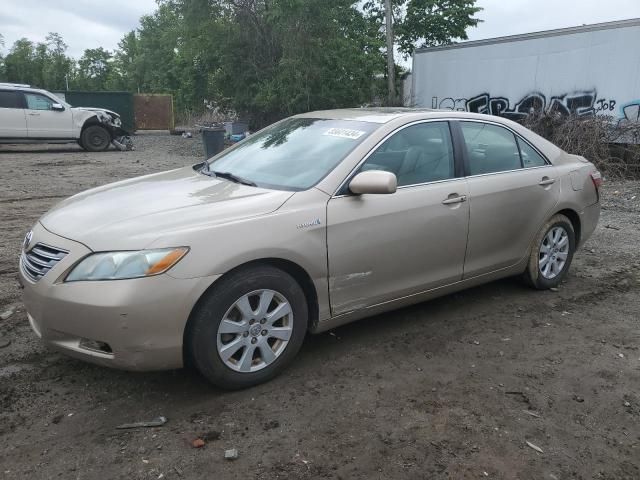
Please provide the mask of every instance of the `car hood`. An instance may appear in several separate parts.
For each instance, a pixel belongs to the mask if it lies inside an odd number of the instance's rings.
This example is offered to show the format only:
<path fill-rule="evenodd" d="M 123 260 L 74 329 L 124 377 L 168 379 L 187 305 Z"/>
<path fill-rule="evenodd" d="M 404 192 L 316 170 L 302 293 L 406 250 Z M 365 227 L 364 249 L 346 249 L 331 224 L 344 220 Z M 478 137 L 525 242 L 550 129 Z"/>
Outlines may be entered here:
<path fill-rule="evenodd" d="M 238 184 L 200 174 L 190 166 L 181 169 L 130 179 L 82 192 L 59 203 L 41 218 L 40 222 L 50 232 L 82 243 L 94 251 L 138 249 L 146 248 L 157 239 L 170 237 L 184 238 L 191 231 L 222 223 L 237 221 L 270 213 L 278 209 L 294 193 L 286 191 L 270 190 Z"/>
<path fill-rule="evenodd" d="M 109 114 L 115 117 L 119 118 L 120 116 L 119 114 L 113 111 L 106 109 L 102 108 L 84 107 L 72 107 L 72 110 L 78 112 L 104 112 Z"/>

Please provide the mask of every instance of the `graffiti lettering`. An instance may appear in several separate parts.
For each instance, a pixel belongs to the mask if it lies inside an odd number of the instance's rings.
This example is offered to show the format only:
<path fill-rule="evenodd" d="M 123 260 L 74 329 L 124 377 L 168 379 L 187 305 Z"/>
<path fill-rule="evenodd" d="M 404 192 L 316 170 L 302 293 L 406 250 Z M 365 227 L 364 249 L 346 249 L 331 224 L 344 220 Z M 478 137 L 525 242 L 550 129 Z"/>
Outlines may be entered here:
<path fill-rule="evenodd" d="M 608 111 L 613 112 L 615 109 L 617 102 L 614 100 L 599 99 L 596 103 L 596 107 L 595 108 L 596 112 L 606 112 Z"/>
<path fill-rule="evenodd" d="M 573 115 L 582 116 L 592 116 L 601 111 L 612 111 L 616 105 L 616 100 L 597 100 L 597 95 L 595 91 L 577 92 L 553 97 L 548 101 L 542 93 L 533 92 L 525 96 L 512 107 L 509 99 L 504 97 L 493 97 L 488 93 L 484 93 L 469 99 L 448 97 L 439 101 L 438 97 L 432 97 L 432 107 L 436 108 L 463 111 L 501 116 L 515 120 L 519 120 L 530 114 L 543 112 L 556 113 L 565 116 Z"/>
<path fill-rule="evenodd" d="M 633 123 L 640 122 L 640 100 L 636 100 L 627 104 L 622 107 L 623 117 L 620 121 L 620 124 L 625 124 L 630 122 Z"/>

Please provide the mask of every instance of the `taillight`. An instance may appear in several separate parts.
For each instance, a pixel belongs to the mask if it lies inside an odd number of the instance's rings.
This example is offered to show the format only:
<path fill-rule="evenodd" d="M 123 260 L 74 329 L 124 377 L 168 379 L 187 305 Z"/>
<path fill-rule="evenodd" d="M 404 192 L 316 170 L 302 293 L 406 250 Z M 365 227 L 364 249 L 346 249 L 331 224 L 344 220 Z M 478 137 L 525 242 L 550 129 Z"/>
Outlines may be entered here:
<path fill-rule="evenodd" d="M 598 192 L 603 183 L 603 178 L 600 172 L 599 171 L 595 171 L 590 174 L 590 175 L 594 185 Z"/>

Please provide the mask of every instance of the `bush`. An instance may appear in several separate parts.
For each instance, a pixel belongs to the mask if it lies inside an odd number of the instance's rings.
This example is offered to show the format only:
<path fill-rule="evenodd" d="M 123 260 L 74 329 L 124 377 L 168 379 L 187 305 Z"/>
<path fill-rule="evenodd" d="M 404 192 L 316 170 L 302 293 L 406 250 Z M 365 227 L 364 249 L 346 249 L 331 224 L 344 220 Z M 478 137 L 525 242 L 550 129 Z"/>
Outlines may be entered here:
<path fill-rule="evenodd" d="M 611 178 L 628 179 L 640 179 L 640 123 L 634 123 L 622 121 L 606 116 L 562 116 L 555 113 L 532 113 L 520 123 L 552 142 L 567 152 L 582 156 L 596 165 L 599 170 Z"/>

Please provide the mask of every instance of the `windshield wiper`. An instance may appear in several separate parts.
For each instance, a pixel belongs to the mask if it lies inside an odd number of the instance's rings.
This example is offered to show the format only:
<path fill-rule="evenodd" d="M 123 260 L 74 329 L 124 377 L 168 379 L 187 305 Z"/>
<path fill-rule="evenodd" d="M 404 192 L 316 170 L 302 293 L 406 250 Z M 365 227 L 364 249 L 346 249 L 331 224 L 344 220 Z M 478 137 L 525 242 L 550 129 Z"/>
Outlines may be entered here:
<path fill-rule="evenodd" d="M 231 181 L 237 183 L 254 187 L 258 187 L 256 183 L 250 180 L 240 177 L 229 172 L 223 172 L 213 171 L 208 168 L 202 173 L 207 173 L 215 175 L 217 177 L 223 178 Z"/>

